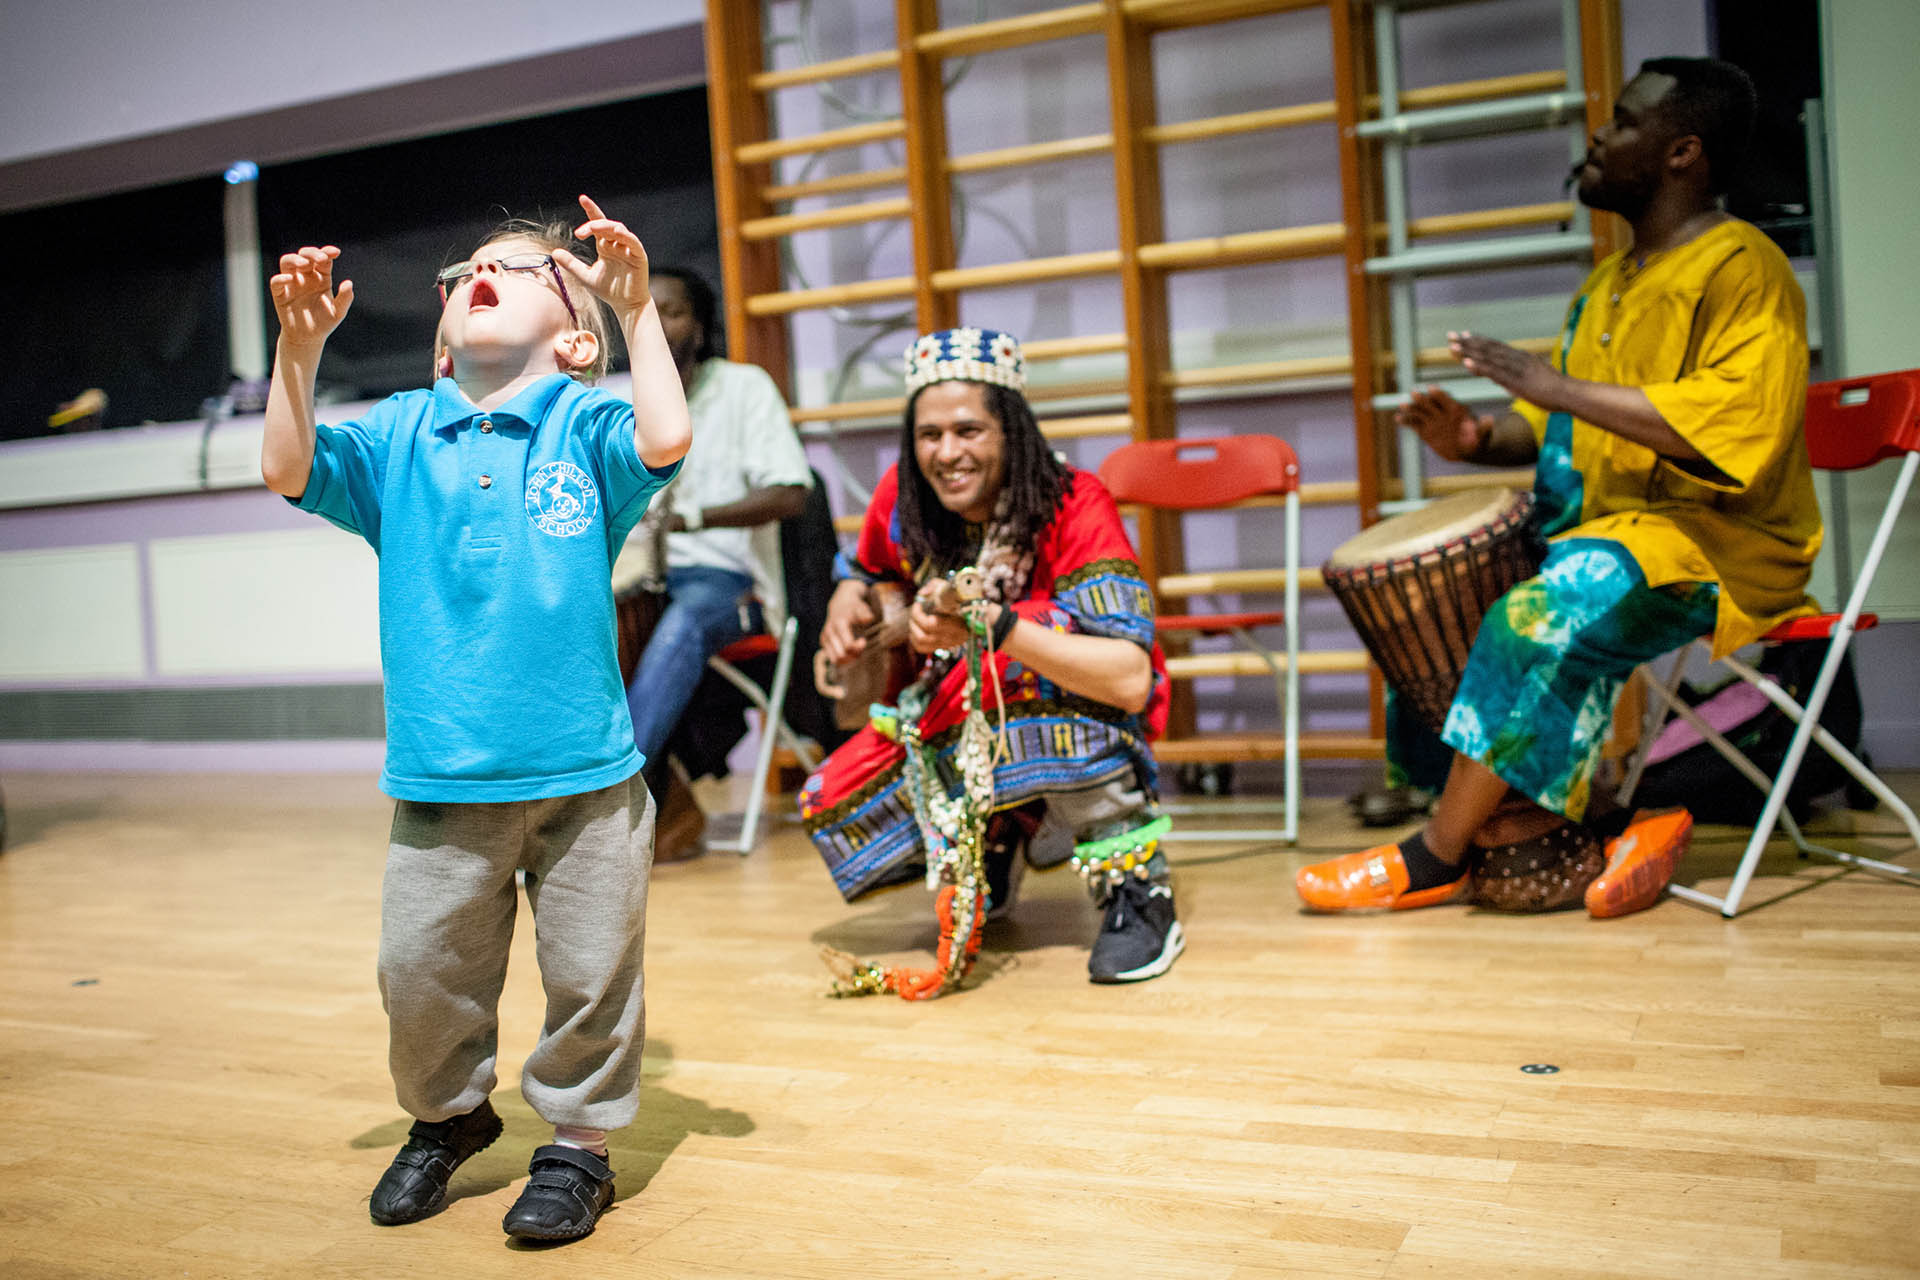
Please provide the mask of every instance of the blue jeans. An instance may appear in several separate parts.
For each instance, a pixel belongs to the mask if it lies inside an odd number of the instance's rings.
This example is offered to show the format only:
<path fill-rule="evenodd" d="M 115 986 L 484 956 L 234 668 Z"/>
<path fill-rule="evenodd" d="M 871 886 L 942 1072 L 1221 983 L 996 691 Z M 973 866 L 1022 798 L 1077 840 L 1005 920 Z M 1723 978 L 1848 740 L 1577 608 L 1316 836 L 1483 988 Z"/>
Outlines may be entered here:
<path fill-rule="evenodd" d="M 747 575 L 712 567 L 670 569 L 667 576 L 669 603 L 638 661 L 627 694 L 637 748 L 649 764 L 661 753 L 700 682 L 709 658 L 729 644 L 764 629 L 760 604 L 742 600 L 753 584 Z"/>

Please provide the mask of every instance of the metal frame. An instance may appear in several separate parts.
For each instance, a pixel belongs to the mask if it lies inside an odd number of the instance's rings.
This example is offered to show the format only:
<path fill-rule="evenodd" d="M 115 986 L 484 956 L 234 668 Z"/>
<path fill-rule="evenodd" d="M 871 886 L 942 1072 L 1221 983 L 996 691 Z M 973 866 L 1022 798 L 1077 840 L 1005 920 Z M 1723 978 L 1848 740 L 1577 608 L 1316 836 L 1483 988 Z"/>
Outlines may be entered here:
<path fill-rule="evenodd" d="M 1283 719 L 1285 750 L 1283 781 L 1283 825 L 1278 829 L 1177 829 L 1176 839 L 1183 842 L 1227 842 L 1250 843 L 1278 841 L 1292 844 L 1298 841 L 1301 782 L 1299 658 L 1299 586 L 1300 504 L 1297 490 L 1288 492 L 1284 497 L 1285 581 L 1283 589 L 1285 652 L 1279 658 L 1247 628 L 1233 627 L 1228 630 L 1246 649 L 1258 655 L 1271 673 Z M 1240 801 L 1229 806 L 1209 805 L 1202 808 L 1173 804 L 1163 806 L 1169 813 L 1202 812 L 1210 814 L 1265 811 L 1268 806 Z"/>
<path fill-rule="evenodd" d="M 1073 433 L 1153 440 L 1174 435 L 1180 379 L 1171 366 L 1165 281 L 1175 271 L 1322 256 L 1345 258 L 1350 361 L 1341 370 L 1291 369 L 1274 375 L 1282 388 L 1351 376 L 1356 477 L 1351 497 L 1363 527 L 1379 519 L 1386 464 L 1378 414 L 1400 398 L 1377 395 L 1388 383 L 1386 294 L 1394 298 L 1393 361 L 1401 388 L 1413 385 L 1419 372 L 1412 309 L 1413 273 L 1476 266 L 1481 244 L 1526 245 L 1522 258 L 1599 255 L 1605 235 L 1507 236 L 1458 249 L 1411 248 L 1425 221 L 1409 219 L 1404 148 L 1428 142 L 1566 121 L 1575 153 L 1585 136 L 1573 123 L 1584 100 L 1589 127 L 1608 110 L 1618 67 L 1617 0 L 1561 0 L 1565 73 L 1505 77 L 1401 93 L 1396 15 L 1448 0 L 1112 0 L 943 29 L 936 0 L 894 0 L 894 47 L 780 72 L 766 71 L 762 0 L 707 0 L 709 83 L 728 331 L 736 358 L 761 364 L 784 386 L 789 380 L 788 314 L 805 309 L 910 300 L 920 330 L 946 327 L 958 315 L 958 292 L 1032 278 L 1025 262 L 955 270 L 952 175 L 992 164 L 1037 163 L 1112 150 L 1117 229 L 1115 250 L 1042 265 L 1055 274 L 1109 272 L 1118 276 L 1126 319 L 1126 410 L 1077 421 Z M 1185 140 L 1329 121 L 1337 127 L 1341 222 L 1163 244 L 1158 148 Z M 1333 60 L 1334 99 L 1175 125 L 1158 123 L 1153 85 L 1152 37 L 1174 29 L 1297 10 L 1320 10 L 1328 19 Z M 956 157 L 948 154 L 942 65 L 962 55 L 1099 31 L 1106 37 L 1109 132 Z M 747 239 L 744 227 L 783 234 L 833 218 L 879 216 L 878 209 L 776 222 L 776 205 L 788 199 L 883 186 L 904 186 L 915 261 L 912 276 L 784 291 L 776 238 Z M 901 87 L 900 119 L 872 124 L 905 139 L 905 164 L 812 182 L 774 183 L 769 159 L 846 140 L 845 129 L 806 139 L 778 139 L 765 94 L 779 87 L 865 74 L 897 76 Z M 1186 558 L 1178 522 L 1143 518 L 1138 553 L 1149 582 L 1180 570 Z M 1323 735 L 1329 743 L 1362 742 L 1378 750 L 1383 723 L 1378 677 L 1370 681 L 1369 736 Z M 1176 684 L 1169 741 L 1178 741 L 1194 727 L 1190 689 Z M 1412 499 L 1427 491 L 1417 448 L 1402 440 L 1400 468 Z M 1478 404 L 1502 395 L 1478 379 L 1448 383 Z M 1375 241 L 1383 194 L 1393 206 L 1385 255 Z M 1276 384 L 1247 378 L 1222 384 L 1265 395 Z M 1588 231 L 1585 211 L 1575 209 L 1573 226 Z M 1376 79 L 1381 118 L 1372 118 Z"/>
<path fill-rule="evenodd" d="M 1784 826 L 1799 854 L 1817 853 L 1846 864 L 1920 884 L 1920 871 L 1808 842 L 1783 806 L 1810 744 L 1817 741 L 1845 770 L 1899 816 L 1916 845 L 1920 847 L 1920 817 L 1866 766 L 1819 725 L 1819 718 L 1856 629 L 1873 578 L 1903 508 L 1916 471 L 1920 471 L 1920 453 L 1909 453 L 1904 459 L 1845 608 L 1833 630 L 1829 651 L 1804 707 L 1767 676 L 1745 662 L 1731 656 L 1720 660 L 1796 722 L 1797 727 L 1777 777 L 1770 779 L 1750 759 L 1709 726 L 1676 695 L 1686 651 L 1682 652 L 1667 683 L 1647 681 L 1665 704 L 1695 728 L 1724 757 L 1768 796 L 1726 894 L 1722 898 L 1685 886 L 1668 886 L 1674 897 L 1716 909 L 1725 917 L 1734 918 L 1776 825 Z M 1644 765 L 1644 750 L 1622 790 L 1623 803 L 1630 804 Z"/>
<path fill-rule="evenodd" d="M 806 769 L 812 770 L 819 763 L 811 748 L 788 726 L 776 708 L 782 707 L 790 682 L 798 631 L 798 621 L 790 614 L 781 629 L 773 678 L 770 687 L 764 691 L 740 670 L 717 655 L 710 658 L 707 665 L 741 691 L 762 715 L 751 787 L 737 838 L 707 841 L 710 847 L 745 855 L 750 854 L 757 842 L 759 825 L 776 741 L 784 741 Z"/>
<path fill-rule="evenodd" d="M 1387 277 L 1394 392 L 1372 396 L 1373 410 L 1393 408 L 1420 382 L 1416 282 L 1424 274 L 1590 256 L 1595 248 L 1588 211 L 1576 202 L 1569 231 L 1553 234 L 1509 237 L 1418 249 L 1411 247 L 1407 168 L 1407 148 L 1425 143 L 1543 128 L 1568 128 L 1571 160 L 1584 154 L 1587 126 L 1581 0 L 1561 0 L 1562 40 L 1566 79 L 1565 91 L 1413 111 L 1400 110 L 1399 16 L 1404 10 L 1433 7 L 1419 0 L 1380 0 L 1373 6 L 1373 39 L 1379 115 L 1358 125 L 1356 132 L 1380 145 L 1386 254 L 1367 257 L 1362 267 L 1367 274 Z M 1410 428 L 1395 428 L 1402 499 L 1379 504 L 1383 512 L 1419 506 L 1425 499 L 1425 461 L 1422 442 Z M 1498 399 L 1477 386 L 1475 399 Z"/>

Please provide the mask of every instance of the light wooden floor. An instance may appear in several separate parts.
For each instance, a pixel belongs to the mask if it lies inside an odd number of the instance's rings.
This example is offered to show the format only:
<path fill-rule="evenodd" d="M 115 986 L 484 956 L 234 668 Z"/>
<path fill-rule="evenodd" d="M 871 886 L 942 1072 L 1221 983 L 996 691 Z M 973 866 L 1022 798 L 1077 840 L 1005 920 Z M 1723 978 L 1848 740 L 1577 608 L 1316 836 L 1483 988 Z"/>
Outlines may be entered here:
<path fill-rule="evenodd" d="M 1130 989 L 1090 986 L 1083 957 L 1096 923 L 1069 871 L 1029 877 L 1016 921 L 992 933 L 976 987 L 933 1004 L 827 1000 L 817 944 L 909 955 L 933 939 L 927 895 L 915 887 L 848 908 L 792 827 L 748 861 L 713 855 L 656 876 L 647 962 L 651 1020 L 641 1120 L 614 1143 L 620 1198 L 594 1237 L 547 1258 L 509 1247 L 497 1226 L 544 1131 L 511 1085 L 539 1018 L 539 988 L 524 924 L 502 1010 L 505 1138 L 458 1173 L 449 1210 L 411 1228 L 372 1227 L 364 1201 L 408 1124 L 391 1096 L 373 964 L 387 803 L 359 778 L 17 776 L 5 778 L 12 846 L 0 861 L 0 1277 L 492 1277 L 496 1276 L 1031 1277 L 1513 1276 L 1856 1277 L 1920 1272 L 1920 889 L 1774 857 L 1753 900 L 1781 899 L 1733 923 L 1671 900 L 1633 919 L 1507 918 L 1450 908 L 1382 918 L 1313 918 L 1298 913 L 1290 876 L 1301 862 L 1358 843 L 1336 801 L 1313 807 L 1309 850 L 1173 847 L 1190 950 L 1167 978 Z M 1726 829 L 1706 831 L 1683 878 L 1724 879 L 1739 846 Z"/>

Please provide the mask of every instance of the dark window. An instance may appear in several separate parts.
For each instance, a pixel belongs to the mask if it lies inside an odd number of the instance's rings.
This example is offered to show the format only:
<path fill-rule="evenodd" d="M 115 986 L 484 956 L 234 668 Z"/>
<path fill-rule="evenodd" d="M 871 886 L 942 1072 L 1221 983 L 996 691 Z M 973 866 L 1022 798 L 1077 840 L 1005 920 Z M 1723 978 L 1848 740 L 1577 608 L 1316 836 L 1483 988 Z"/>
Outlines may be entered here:
<path fill-rule="evenodd" d="M 333 243 L 343 248 L 341 274 L 356 284 L 354 311 L 328 344 L 320 373 L 323 394 L 332 400 L 370 398 L 428 384 L 439 304 L 432 280 L 439 266 L 461 259 L 505 216 L 579 219 L 578 193 L 586 192 L 639 233 L 654 263 L 688 265 L 718 283 L 719 265 L 705 89 L 695 88 L 262 168 L 257 189 L 263 275 L 253 283 L 266 307 L 269 348 L 276 331 L 264 285 L 281 252 L 304 244 Z M 91 387 L 107 393 L 105 427 L 194 419 L 230 385 L 221 178 L 215 177 L 59 206 L 0 215 L 0 236 L 15 249 L 0 277 L 0 330 L 9 356 L 0 375 L 0 439 L 45 435 L 54 409 Z M 615 337 L 615 367 L 625 367 L 625 351 Z"/>
<path fill-rule="evenodd" d="M 1807 149 L 1802 115 L 1806 101 L 1822 98 L 1818 0 L 1715 0 L 1710 13 L 1710 32 L 1715 55 L 1739 66 L 1754 80 L 1758 98 L 1757 124 L 1743 170 L 1729 192 L 1728 210 L 1762 228 L 1792 257 L 1813 255 Z"/>
<path fill-rule="evenodd" d="M 7 268 L 0 272 L 0 327 L 7 359 L 0 361 L 0 438 L 12 439 L 49 434 L 48 417 L 89 387 L 106 392 L 109 401 L 100 425 L 113 427 L 193 418 L 205 397 L 223 392 L 229 380 L 224 276 L 223 183 L 216 177 L 0 216 L 0 241 L 9 245 Z"/>
<path fill-rule="evenodd" d="M 688 263 L 718 278 L 717 235 L 704 87 L 265 168 L 259 180 L 259 230 L 269 265 L 286 249 L 329 242 L 342 248 L 340 273 L 355 283 L 354 311 L 328 344 L 320 375 L 329 392 L 341 398 L 372 398 L 430 382 L 433 341 L 440 306 L 433 282 L 438 267 L 463 259 L 505 217 L 581 218 L 576 196 L 584 191 L 637 232 L 655 263 Z M 616 365 L 624 368 L 626 354 L 615 338 Z"/>

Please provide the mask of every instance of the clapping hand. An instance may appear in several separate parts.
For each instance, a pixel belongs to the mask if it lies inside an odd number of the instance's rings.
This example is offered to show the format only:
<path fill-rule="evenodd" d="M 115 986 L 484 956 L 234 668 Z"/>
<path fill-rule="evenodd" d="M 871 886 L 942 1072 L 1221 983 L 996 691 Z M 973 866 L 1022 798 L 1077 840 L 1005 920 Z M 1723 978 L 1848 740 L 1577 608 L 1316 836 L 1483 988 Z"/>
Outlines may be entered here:
<path fill-rule="evenodd" d="M 1567 378 L 1546 361 L 1505 343 L 1469 332 L 1448 333 L 1449 349 L 1468 372 L 1488 378 L 1510 394 L 1552 411 L 1564 408 L 1559 396 Z"/>
<path fill-rule="evenodd" d="M 1476 416 L 1447 392 L 1436 387 L 1430 387 L 1415 393 L 1396 414 L 1396 424 L 1413 430 L 1441 457 L 1454 462 L 1474 462 L 1485 447 L 1494 425 L 1492 416 Z"/>

